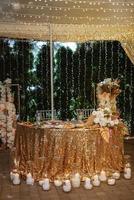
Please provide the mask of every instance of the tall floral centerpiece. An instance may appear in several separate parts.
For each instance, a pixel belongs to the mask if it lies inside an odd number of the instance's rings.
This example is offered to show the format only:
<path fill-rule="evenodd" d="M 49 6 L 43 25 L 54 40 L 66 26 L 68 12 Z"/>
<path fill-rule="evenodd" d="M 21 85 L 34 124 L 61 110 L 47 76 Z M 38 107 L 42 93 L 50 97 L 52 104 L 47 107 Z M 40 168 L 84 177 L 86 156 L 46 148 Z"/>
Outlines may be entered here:
<path fill-rule="evenodd" d="M 97 86 L 97 91 L 98 107 L 101 108 L 109 108 L 107 109 L 111 110 L 112 114 L 115 113 L 117 113 L 117 97 L 120 93 L 121 92 L 119 84 L 119 81 L 117 80 L 113 80 L 112 82 L 111 78 L 107 78 L 109 79 L 104 79 L 104 81 L 99 83 Z"/>
<path fill-rule="evenodd" d="M 109 128 L 116 128 L 120 129 L 123 135 L 128 134 L 128 132 L 127 128 L 120 117 L 119 110 L 118 112 L 117 105 L 117 97 L 120 93 L 121 92 L 119 82 L 118 80 L 111 80 L 111 78 L 108 78 L 98 84 L 97 87 L 96 92 L 97 90 L 97 96 L 98 106 L 97 110 L 93 111 L 91 116 L 88 119 L 86 126 L 93 126 L 91 125 L 97 126 L 100 128 L 102 137 L 104 138 L 106 142 L 109 142 Z"/>
<path fill-rule="evenodd" d="M 16 111 L 15 106 L 13 102 L 13 97 L 11 91 L 11 79 L 7 79 L 3 82 L 5 83 L 0 82 L 0 137 L 1 139 L 3 144 L 7 145 L 7 147 L 12 148 L 12 147 L 14 143 L 15 131 L 16 115 Z"/>

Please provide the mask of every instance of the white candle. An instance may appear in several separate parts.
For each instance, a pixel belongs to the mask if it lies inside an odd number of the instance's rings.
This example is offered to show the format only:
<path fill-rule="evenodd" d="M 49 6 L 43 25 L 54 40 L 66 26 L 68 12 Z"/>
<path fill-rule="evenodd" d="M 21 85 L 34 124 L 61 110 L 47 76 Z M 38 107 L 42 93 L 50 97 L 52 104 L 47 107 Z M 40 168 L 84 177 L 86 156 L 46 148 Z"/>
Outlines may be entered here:
<path fill-rule="evenodd" d="M 120 172 L 114 172 L 112 176 L 113 176 L 114 179 L 119 179 L 120 177 Z"/>
<path fill-rule="evenodd" d="M 14 170 L 10 172 L 10 178 L 12 182 L 14 178 L 14 176 L 17 172 L 17 169 L 12 169 Z"/>
<path fill-rule="evenodd" d="M 13 181 L 15 173 L 11 172 L 10 173 L 10 177 L 11 181 Z"/>
<path fill-rule="evenodd" d="M 19 175 L 20 174 L 16 173 L 15 172 L 13 180 L 13 184 L 16 185 L 20 184 L 20 180 Z"/>
<path fill-rule="evenodd" d="M 44 179 L 44 180 L 42 188 L 43 186 L 43 190 L 47 191 L 50 190 L 50 183 L 48 178 Z"/>
<path fill-rule="evenodd" d="M 70 192 L 71 190 L 71 184 L 70 180 L 65 180 L 63 187 L 63 191 L 66 192 Z"/>
<path fill-rule="evenodd" d="M 131 164 L 130 163 L 126 163 L 125 167 L 127 168 L 131 168 Z"/>
<path fill-rule="evenodd" d="M 40 187 L 41 186 L 43 186 L 43 184 L 45 180 L 45 179 L 41 180 L 39 182 Z"/>
<path fill-rule="evenodd" d="M 124 178 L 127 179 L 131 179 L 131 168 L 125 168 L 124 171 Z"/>
<path fill-rule="evenodd" d="M 71 178 L 72 184 L 72 185 L 75 189 L 76 188 L 80 187 L 80 177 L 79 173 L 76 173 L 72 179 Z"/>
<path fill-rule="evenodd" d="M 86 178 L 84 185 L 84 188 L 87 189 L 92 189 L 92 187 L 93 187 L 91 183 L 91 179 L 90 178 Z"/>
<path fill-rule="evenodd" d="M 54 184 L 55 186 L 60 187 L 62 185 L 62 181 L 60 180 L 54 180 Z"/>
<path fill-rule="evenodd" d="M 104 170 L 102 170 L 99 176 L 100 181 L 106 181 L 107 180 L 106 173 Z"/>
<path fill-rule="evenodd" d="M 108 178 L 108 185 L 114 185 L 115 183 L 115 179 L 111 177 L 112 178 Z"/>
<path fill-rule="evenodd" d="M 96 174 L 93 178 L 93 185 L 95 186 L 99 186 L 100 184 L 99 176 L 97 175 Z"/>
<path fill-rule="evenodd" d="M 32 177 L 31 173 L 28 173 L 27 176 L 26 180 L 26 184 L 31 185 L 35 184 L 34 183 L 34 179 Z"/>

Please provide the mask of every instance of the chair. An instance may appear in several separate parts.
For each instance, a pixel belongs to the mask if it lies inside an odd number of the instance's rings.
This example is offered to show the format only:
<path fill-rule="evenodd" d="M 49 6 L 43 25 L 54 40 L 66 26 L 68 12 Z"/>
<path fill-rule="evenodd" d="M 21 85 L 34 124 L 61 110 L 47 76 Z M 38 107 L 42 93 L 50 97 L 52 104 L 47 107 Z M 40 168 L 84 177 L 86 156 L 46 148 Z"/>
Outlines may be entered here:
<path fill-rule="evenodd" d="M 38 122 L 47 120 L 51 120 L 52 111 L 50 110 L 37 110 L 36 113 L 36 121 Z M 56 110 L 54 110 L 54 119 L 57 119 L 56 112 Z"/>
<path fill-rule="evenodd" d="M 88 118 L 94 110 L 95 109 L 76 109 L 76 113 L 77 117 L 78 120 L 82 120 Z"/>

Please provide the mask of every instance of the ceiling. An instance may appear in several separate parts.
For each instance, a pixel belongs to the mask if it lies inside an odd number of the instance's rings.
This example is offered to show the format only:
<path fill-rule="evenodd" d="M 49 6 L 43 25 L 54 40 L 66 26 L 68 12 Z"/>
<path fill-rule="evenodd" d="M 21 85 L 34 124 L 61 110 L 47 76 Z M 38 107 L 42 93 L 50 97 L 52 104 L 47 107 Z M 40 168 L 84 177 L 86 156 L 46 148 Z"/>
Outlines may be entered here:
<path fill-rule="evenodd" d="M 130 34 L 134 34 L 134 0 L 70 0 L 0 0 L 0 37 L 25 38 L 29 38 L 34 39 L 45 40 L 50 38 L 50 33 L 52 33 L 53 40 L 72 41 L 81 41 L 89 39 L 118 39 L 121 35 Z"/>

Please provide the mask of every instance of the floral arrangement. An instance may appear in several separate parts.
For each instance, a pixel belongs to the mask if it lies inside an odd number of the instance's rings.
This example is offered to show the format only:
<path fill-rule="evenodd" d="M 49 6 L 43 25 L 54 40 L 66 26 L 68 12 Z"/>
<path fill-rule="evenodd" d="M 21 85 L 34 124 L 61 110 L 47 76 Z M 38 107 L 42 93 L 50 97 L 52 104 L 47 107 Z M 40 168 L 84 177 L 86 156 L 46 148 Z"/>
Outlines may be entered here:
<path fill-rule="evenodd" d="M 94 110 L 92 114 L 95 118 L 94 119 L 94 123 L 97 124 L 99 124 L 101 126 L 105 126 L 112 127 L 119 124 L 119 120 L 118 117 L 112 115 L 112 110 L 111 112 L 110 108 L 105 107 L 107 108 L 102 109 L 104 108 L 98 108 L 95 112 Z"/>
<path fill-rule="evenodd" d="M 117 96 L 119 95 L 121 91 L 120 89 L 119 80 L 113 80 L 113 82 L 111 78 L 107 78 L 109 79 L 104 79 L 104 81 L 99 83 L 97 86 L 97 91 L 98 107 L 104 108 L 107 107 L 113 112 L 117 112 L 116 101 Z"/>
<path fill-rule="evenodd" d="M 13 144 L 14 144 L 15 130 L 14 123 L 15 125 L 16 119 L 16 112 L 15 107 L 13 102 L 13 98 L 11 92 L 11 87 L 10 89 L 11 83 L 11 79 L 7 79 L 3 82 L 5 83 L 0 82 L 0 138 L 2 141 L 2 143 L 7 145 L 7 147 L 12 148 Z"/>
<path fill-rule="evenodd" d="M 109 78 L 101 82 L 97 85 L 97 93 L 98 105 L 98 109 L 92 112 L 91 117 L 90 115 L 86 123 L 86 127 L 88 128 L 92 126 L 97 126 L 100 130 L 102 136 L 106 142 L 109 142 L 109 128 L 113 128 L 113 130 L 116 126 L 119 131 L 120 131 L 122 135 L 128 134 L 128 130 L 126 126 L 120 118 L 119 112 L 117 110 L 116 102 L 116 98 L 119 94 L 121 91 L 119 85 L 119 81 L 117 80 L 113 80 L 113 81 Z"/>

